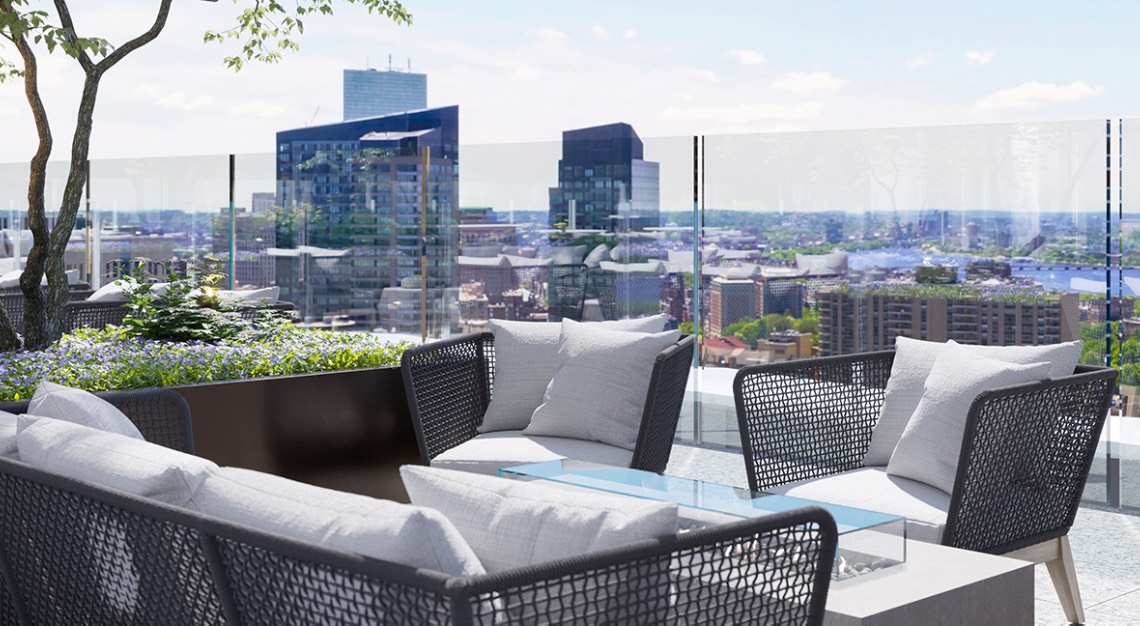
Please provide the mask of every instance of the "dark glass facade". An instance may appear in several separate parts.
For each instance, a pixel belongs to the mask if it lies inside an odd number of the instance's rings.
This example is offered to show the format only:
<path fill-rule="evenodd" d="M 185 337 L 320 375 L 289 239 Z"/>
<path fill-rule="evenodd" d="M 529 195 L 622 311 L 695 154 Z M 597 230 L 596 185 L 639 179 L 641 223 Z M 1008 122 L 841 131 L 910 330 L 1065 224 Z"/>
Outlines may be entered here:
<path fill-rule="evenodd" d="M 456 275 L 452 254 L 458 244 L 458 106 L 452 106 L 283 131 L 277 134 L 277 267 L 277 283 L 282 289 L 281 298 L 294 301 L 303 316 L 345 315 L 362 325 L 382 324 L 385 314 L 378 310 L 382 290 L 405 283 L 419 287 L 422 254 L 427 257 L 426 284 L 429 289 L 455 287 Z M 427 239 L 422 239 L 421 224 L 425 214 L 422 156 L 423 148 L 430 149 L 426 202 Z"/>
<path fill-rule="evenodd" d="M 593 229 L 615 232 L 634 230 L 660 225 L 659 180 L 658 163 L 643 160 L 643 143 L 630 124 L 617 123 L 606 125 L 563 132 L 562 155 L 558 165 L 559 185 L 550 189 L 550 226 L 562 223 L 573 229 Z"/>

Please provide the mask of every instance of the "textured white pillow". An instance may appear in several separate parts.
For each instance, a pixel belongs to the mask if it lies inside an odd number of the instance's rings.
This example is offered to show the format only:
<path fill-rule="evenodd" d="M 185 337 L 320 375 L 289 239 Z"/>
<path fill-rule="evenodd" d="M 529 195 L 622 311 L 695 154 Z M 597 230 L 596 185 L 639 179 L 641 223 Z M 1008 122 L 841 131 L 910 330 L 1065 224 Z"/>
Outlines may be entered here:
<path fill-rule="evenodd" d="M 56 384 L 44 379 L 38 384 L 28 407 L 29 414 L 54 418 L 138 439 L 144 439 L 137 427 L 120 411 L 112 404 L 87 391 Z"/>
<path fill-rule="evenodd" d="M 17 439 L 20 460 L 45 471 L 93 483 L 131 494 L 197 510 L 194 496 L 203 482 L 218 467 L 209 460 L 144 441 L 57 419 L 33 415 L 20 415 Z"/>
<path fill-rule="evenodd" d="M 93 293 L 87 297 L 87 301 L 96 302 L 126 302 L 128 299 L 127 294 L 130 288 L 128 280 L 117 280 L 103 285 Z"/>
<path fill-rule="evenodd" d="M 655 502 L 597 492 L 582 492 L 555 488 L 540 482 L 524 482 L 464 472 L 419 466 L 403 466 L 400 471 L 403 482 L 413 504 L 438 510 L 453 523 L 490 573 L 611 548 L 658 536 L 674 534 L 677 528 L 677 506 L 671 503 Z"/>
<path fill-rule="evenodd" d="M 973 401 L 984 391 L 1046 379 L 1051 365 L 1047 363 L 1019 364 L 978 357 L 969 350 L 954 346 L 943 351 L 936 360 L 925 383 L 923 395 L 915 412 L 903 432 L 887 466 L 887 474 L 910 478 L 948 492 L 952 493 L 968 412 Z"/>
<path fill-rule="evenodd" d="M 18 458 L 17 447 L 17 426 L 18 416 L 9 412 L 0 411 L 0 456 L 11 458 Z"/>
<path fill-rule="evenodd" d="M 527 427 L 535 410 L 543 401 L 546 389 L 558 367 L 557 362 L 561 324 L 491 320 L 490 325 L 495 338 L 495 381 L 492 399 L 477 432 L 484 433 L 503 430 L 520 430 Z M 593 323 L 590 328 L 603 328 L 642 332 L 661 332 L 667 319 L 663 314 L 649 317 Z"/>
<path fill-rule="evenodd" d="M 3 274 L 0 278 L 0 288 L 6 288 L 4 289 L 14 288 L 19 286 L 19 280 L 24 270 L 20 269 Z"/>
<path fill-rule="evenodd" d="M 221 303 L 230 306 L 236 306 L 243 305 L 247 306 L 260 304 L 271 305 L 275 304 L 279 301 L 280 287 L 275 286 L 258 289 L 246 290 L 218 290 L 217 295 Z"/>
<path fill-rule="evenodd" d="M 631 450 L 635 447 L 656 355 L 679 340 L 680 330 L 651 334 L 606 329 L 563 319 L 558 358 L 558 368 L 546 390 L 543 402 L 534 412 L 523 434 L 593 440 Z"/>
<path fill-rule="evenodd" d="M 936 359 L 950 346 L 957 346 L 978 357 L 1020 364 L 1047 362 L 1051 364 L 1049 377 L 1054 379 L 1071 375 L 1080 357 L 1082 342 L 1078 341 L 1040 346 L 986 346 L 958 344 L 952 341 L 945 343 L 922 341 L 900 336 L 896 340 L 895 356 L 887 386 L 879 420 L 874 427 L 868 452 L 864 460 L 865 466 L 880 466 L 888 463 L 903 431 L 914 413 L 923 394 L 923 384 L 927 378 Z"/>
<path fill-rule="evenodd" d="M 201 509 L 204 513 L 251 527 L 332 548 L 415 567 L 426 568 L 454 576 L 478 575 L 484 573 L 483 566 L 451 522 L 435 510 L 317 487 L 280 477 L 244 469 L 227 467 L 219 469 L 206 480 L 198 494 Z"/>

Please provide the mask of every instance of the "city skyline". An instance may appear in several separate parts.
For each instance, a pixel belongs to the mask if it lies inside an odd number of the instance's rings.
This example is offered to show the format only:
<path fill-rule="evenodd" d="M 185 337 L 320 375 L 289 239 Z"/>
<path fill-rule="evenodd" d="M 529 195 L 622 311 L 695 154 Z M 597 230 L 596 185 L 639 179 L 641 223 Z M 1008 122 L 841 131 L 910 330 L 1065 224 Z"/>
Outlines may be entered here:
<path fill-rule="evenodd" d="M 249 66 L 237 76 L 223 66 L 222 57 L 233 50 L 200 42 L 206 28 L 224 28 L 235 10 L 232 5 L 194 2 L 175 5 L 169 32 L 108 75 L 97 110 L 92 158 L 269 152 L 276 129 L 336 121 L 341 109 L 339 82 L 343 68 L 386 67 L 389 53 L 395 66 L 432 75 L 430 106 L 463 105 L 464 144 L 556 142 L 562 130 L 620 121 L 632 124 L 647 138 L 703 134 L 967 124 L 1128 116 L 1139 94 L 1126 64 L 1139 50 L 1128 29 L 1140 7 L 1125 2 L 1099 3 L 1080 12 L 1064 5 L 972 3 L 950 7 L 885 1 L 871 6 L 742 6 L 723 2 L 699 14 L 681 3 L 666 3 L 647 13 L 637 1 L 519 8 L 519 4 L 408 4 L 416 19 L 411 27 L 395 27 L 353 6 L 340 6 L 335 18 L 308 22 L 301 50 L 276 66 Z M 66 156 L 78 73 L 71 60 L 55 54 L 41 62 L 42 88 L 51 111 L 57 158 Z M 19 82 L 0 85 L 0 123 L 5 130 L 0 163 L 27 161 L 35 141 Z M 76 10 L 79 30 L 118 41 L 151 18 L 152 5 L 139 1 Z"/>

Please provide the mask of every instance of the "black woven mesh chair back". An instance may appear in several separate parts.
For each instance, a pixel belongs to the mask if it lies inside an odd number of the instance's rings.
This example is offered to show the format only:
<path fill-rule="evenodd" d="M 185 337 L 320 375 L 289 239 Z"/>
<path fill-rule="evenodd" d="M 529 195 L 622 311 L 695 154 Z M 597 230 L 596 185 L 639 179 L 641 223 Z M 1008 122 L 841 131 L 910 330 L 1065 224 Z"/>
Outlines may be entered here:
<path fill-rule="evenodd" d="M 1074 375 L 1055 380 L 1026 384 L 981 394 L 971 406 L 942 543 L 959 548 L 1000 554 L 1063 536 L 1072 526 L 1115 386 L 1116 371 L 1106 368 L 1078 366 Z M 894 353 L 887 351 L 744 367 L 735 375 L 734 390 L 738 421 L 750 487 L 756 491 L 804 479 L 822 477 L 861 467 L 882 405 Z"/>
<path fill-rule="evenodd" d="M 493 334 L 480 333 L 433 342 L 404 351 L 401 369 L 410 410 L 423 462 L 428 465 L 431 459 L 443 452 L 475 437 L 493 393 L 495 356 Z M 665 469 L 671 451 L 690 370 L 695 342 L 693 336 L 683 336 L 677 343 L 663 351 L 656 357 L 631 467 L 659 473 Z"/>
<path fill-rule="evenodd" d="M 824 476 L 860 467 L 869 445 L 872 428 L 878 419 L 894 356 L 890 351 L 857 355 L 798 360 L 746 367 L 739 370 L 734 378 L 734 397 L 750 489 L 758 490 L 795 481 Z"/>
<path fill-rule="evenodd" d="M 587 289 L 586 298 L 592 297 L 596 298 L 604 320 L 618 320 L 620 316 L 617 300 L 617 276 L 615 272 L 603 270 L 599 268 L 591 268 L 587 273 Z"/>
<path fill-rule="evenodd" d="M 104 302 L 76 301 L 67 303 L 64 308 L 63 325 L 64 332 L 86 327 L 102 328 L 108 325 L 119 325 L 129 310 L 120 302 Z"/>
<path fill-rule="evenodd" d="M 555 322 L 565 319 L 571 319 L 575 321 L 581 321 L 582 311 L 586 293 L 586 266 L 582 264 L 566 265 L 550 265 L 548 288 L 548 304 L 549 320 Z"/>
<path fill-rule="evenodd" d="M 135 425 L 146 440 L 173 449 L 193 454 L 194 448 L 190 409 L 184 398 L 176 392 L 168 389 L 137 390 L 102 392 L 96 394 L 123 412 Z M 15 414 L 26 413 L 29 405 L 29 399 L 20 401 L 0 402 L 0 410 Z"/>
<path fill-rule="evenodd" d="M 970 408 L 964 440 L 943 543 L 962 548 L 1000 554 L 1066 535 L 1074 522 L 1115 388 L 1117 372 L 1107 368 L 1080 366 L 1072 377 L 982 393 Z"/>
<path fill-rule="evenodd" d="M 0 606 L 6 624 L 410 624 L 821 624 L 837 538 L 833 519 L 819 508 L 807 508 L 490 575 L 460 578 L 334 551 L 211 519 L 187 511 L 44 473 L 18 462 L 0 458 L 0 578 L 10 595 Z"/>

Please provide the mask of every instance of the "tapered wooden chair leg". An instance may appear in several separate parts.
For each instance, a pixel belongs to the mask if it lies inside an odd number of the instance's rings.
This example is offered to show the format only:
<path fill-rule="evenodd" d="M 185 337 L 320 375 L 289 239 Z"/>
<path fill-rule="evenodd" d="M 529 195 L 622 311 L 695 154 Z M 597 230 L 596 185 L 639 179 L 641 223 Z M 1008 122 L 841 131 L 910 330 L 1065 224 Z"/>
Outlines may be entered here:
<path fill-rule="evenodd" d="M 1007 557 L 1030 561 L 1039 564 L 1044 563 L 1048 570 L 1060 603 L 1069 622 L 1083 625 L 1085 617 L 1069 541 L 1067 535 L 1005 554 Z"/>
<path fill-rule="evenodd" d="M 1059 543 L 1059 557 L 1049 561 L 1046 564 L 1059 599 L 1068 620 L 1072 623 L 1083 624 L 1085 620 L 1084 613 L 1070 545 L 1067 535 L 1057 539 Z"/>

